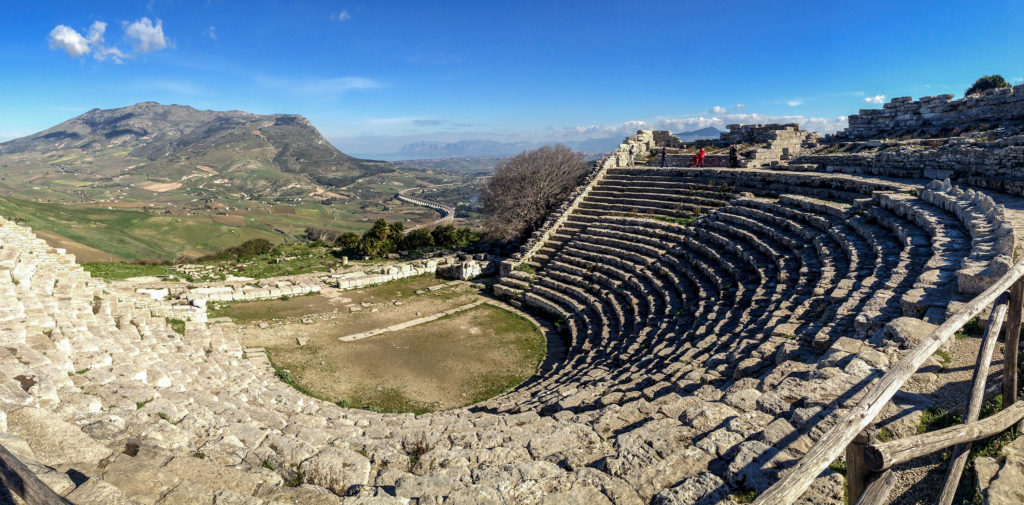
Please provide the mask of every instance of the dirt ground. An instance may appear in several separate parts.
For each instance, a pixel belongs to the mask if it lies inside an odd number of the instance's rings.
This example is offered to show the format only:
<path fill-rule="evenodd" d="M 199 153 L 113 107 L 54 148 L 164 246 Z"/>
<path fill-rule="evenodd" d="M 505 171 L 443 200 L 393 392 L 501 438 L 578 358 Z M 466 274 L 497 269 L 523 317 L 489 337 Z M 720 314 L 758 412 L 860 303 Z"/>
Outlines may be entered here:
<path fill-rule="evenodd" d="M 143 185 L 142 188 L 151 191 L 159 193 L 169 191 L 180 188 L 183 184 L 175 182 L 176 183 L 154 183 Z"/>
<path fill-rule="evenodd" d="M 529 378 L 543 359 L 546 343 L 542 334 L 526 319 L 497 307 L 484 305 L 421 325 L 352 342 L 339 342 L 338 337 L 407 321 L 480 300 L 479 290 L 464 281 L 447 283 L 430 276 L 419 276 L 361 290 L 345 291 L 329 290 L 325 294 L 280 300 L 231 304 L 214 313 L 231 317 L 241 326 L 245 347 L 265 347 L 275 365 L 288 371 L 302 387 L 321 398 L 362 408 L 371 407 L 387 411 L 423 412 L 464 406 L 489 398 Z M 298 338 L 309 339 L 300 347 Z"/>
<path fill-rule="evenodd" d="M 233 226 L 244 226 L 246 221 L 244 216 L 236 215 L 212 215 L 212 220 L 217 223 L 222 224 Z"/>
<path fill-rule="evenodd" d="M 44 240 L 52 247 L 66 249 L 69 253 L 74 254 L 79 262 L 110 261 L 124 261 L 120 257 L 107 253 L 70 239 L 48 230 L 34 230 L 35 235 Z"/>

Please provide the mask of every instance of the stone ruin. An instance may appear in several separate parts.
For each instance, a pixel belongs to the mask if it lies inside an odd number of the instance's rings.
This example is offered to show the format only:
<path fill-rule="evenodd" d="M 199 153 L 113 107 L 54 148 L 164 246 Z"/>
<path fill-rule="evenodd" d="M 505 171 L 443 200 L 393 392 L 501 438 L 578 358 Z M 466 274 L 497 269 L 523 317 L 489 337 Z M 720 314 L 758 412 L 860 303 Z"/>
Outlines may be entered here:
<path fill-rule="evenodd" d="M 473 407 L 416 416 L 349 409 L 303 395 L 277 378 L 264 360 L 244 355 L 234 325 L 225 320 L 189 321 L 183 337 L 171 330 L 151 296 L 119 292 L 80 269 L 71 256 L 49 247 L 22 225 L 0 221 L 0 371 L 0 444 L 12 451 L 45 483 L 74 503 L 561 504 L 730 504 L 734 495 L 764 491 L 792 466 L 876 378 L 971 295 L 1004 271 L 1016 246 L 1012 212 L 978 190 L 953 183 L 829 171 L 811 163 L 792 171 L 785 159 L 760 169 L 621 168 L 630 145 L 643 155 L 660 147 L 655 132 L 641 131 L 593 168 L 586 180 L 502 268 L 495 293 L 516 305 L 551 318 L 566 347 L 523 386 Z M 938 358 L 884 409 L 881 424 L 896 436 L 913 433 L 937 386 Z M 843 476 L 832 469 L 817 477 L 801 504 L 843 504 Z"/>

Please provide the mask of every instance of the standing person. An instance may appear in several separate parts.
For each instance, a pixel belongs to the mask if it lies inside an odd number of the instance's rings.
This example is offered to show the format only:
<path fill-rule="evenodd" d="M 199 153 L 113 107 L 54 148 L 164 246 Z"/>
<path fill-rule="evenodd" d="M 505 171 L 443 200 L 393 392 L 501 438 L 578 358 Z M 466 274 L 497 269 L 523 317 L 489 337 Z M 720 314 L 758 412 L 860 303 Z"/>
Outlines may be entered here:
<path fill-rule="evenodd" d="M 635 156 L 635 146 L 631 144 L 629 148 L 629 165 L 630 167 L 634 166 Z"/>
<path fill-rule="evenodd" d="M 701 147 L 697 155 L 696 166 L 700 167 L 704 167 L 705 155 L 705 148 Z"/>
<path fill-rule="evenodd" d="M 664 147 L 661 152 L 661 159 L 660 163 L 662 168 L 665 168 L 666 166 L 667 147 Z"/>
<path fill-rule="evenodd" d="M 732 168 L 738 168 L 738 155 L 736 145 L 731 145 L 729 154 L 730 166 Z"/>

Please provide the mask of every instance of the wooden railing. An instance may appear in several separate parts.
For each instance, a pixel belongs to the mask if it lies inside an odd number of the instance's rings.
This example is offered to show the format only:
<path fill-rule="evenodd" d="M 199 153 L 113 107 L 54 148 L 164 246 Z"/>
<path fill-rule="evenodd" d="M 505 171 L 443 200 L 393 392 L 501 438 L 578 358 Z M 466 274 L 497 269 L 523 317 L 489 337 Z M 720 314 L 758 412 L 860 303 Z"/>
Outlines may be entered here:
<path fill-rule="evenodd" d="M 71 503 L 56 493 L 44 483 L 21 461 L 4 447 L 0 445 L 0 481 L 7 489 L 15 494 L 29 505 L 71 505 Z"/>
<path fill-rule="evenodd" d="M 897 481 L 890 467 L 955 445 L 939 504 L 946 505 L 951 503 L 972 442 L 998 433 L 1024 420 L 1024 402 L 1016 403 L 1018 387 L 1017 365 L 1022 309 L 1024 302 L 1024 260 L 1020 260 L 1003 276 L 944 322 L 892 367 L 842 419 L 820 439 L 786 475 L 754 500 L 754 505 L 790 505 L 799 498 L 830 463 L 845 453 L 849 504 L 865 505 L 883 503 Z M 909 378 L 950 338 L 969 321 L 994 303 L 974 372 L 970 401 L 964 413 L 964 424 L 916 436 L 882 443 L 876 442 L 872 426 L 884 407 Z M 986 394 L 985 385 L 996 341 L 1005 321 L 1006 325 L 1002 381 L 1003 411 L 983 420 L 977 420 Z"/>

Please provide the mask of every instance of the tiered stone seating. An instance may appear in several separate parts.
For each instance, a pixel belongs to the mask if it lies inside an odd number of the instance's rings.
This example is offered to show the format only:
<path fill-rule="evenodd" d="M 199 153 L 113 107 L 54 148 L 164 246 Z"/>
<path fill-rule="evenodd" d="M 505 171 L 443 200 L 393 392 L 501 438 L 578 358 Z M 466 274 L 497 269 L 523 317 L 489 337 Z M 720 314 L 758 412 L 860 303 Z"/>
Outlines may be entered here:
<path fill-rule="evenodd" d="M 867 383 L 885 370 L 899 343 L 886 340 L 894 319 L 909 316 L 938 324 L 949 301 L 969 296 L 952 289 L 956 278 L 962 287 L 986 276 L 978 267 L 997 268 L 1013 237 L 997 207 L 941 182 L 922 189 L 887 179 L 767 170 L 610 169 L 533 255 L 503 277 L 494 292 L 549 317 L 567 338 L 565 357 L 517 389 L 471 408 L 414 417 L 347 409 L 305 396 L 279 380 L 257 349 L 243 350 L 231 321 L 190 322 L 183 336 L 170 329 L 151 300 L 117 293 L 16 224 L 3 220 L 0 232 L 0 443 L 20 456 L 49 485 L 76 503 L 570 503 L 687 503 L 749 489 L 762 491 L 799 457 Z M 805 498 L 806 503 L 843 503 L 842 477 L 828 473 Z"/>
<path fill-rule="evenodd" d="M 602 290 L 614 290 L 604 300 L 636 300 L 635 326 L 607 325 L 594 347 L 579 344 L 595 337 L 567 330 L 575 345 L 562 367 L 520 390 L 487 403 L 495 412 L 586 412 L 603 409 L 626 397 L 654 400 L 670 392 L 687 395 L 713 386 L 715 402 L 739 382 L 771 387 L 786 385 L 768 397 L 782 402 L 757 408 L 769 414 L 786 414 L 791 403 L 808 401 L 804 393 L 814 389 L 814 402 L 830 406 L 856 383 L 883 370 L 889 360 L 869 347 L 855 347 L 868 357 L 857 362 L 864 368 L 840 372 L 841 377 L 823 378 L 827 389 L 801 377 L 853 344 L 881 335 L 888 322 L 903 315 L 941 324 L 949 301 L 970 298 L 957 292 L 950 280 L 967 256 L 992 257 L 993 232 L 973 244 L 957 216 L 910 193 L 909 186 L 897 181 L 859 177 L 783 174 L 778 179 L 759 171 L 613 169 L 604 180 L 592 189 L 606 208 L 625 209 L 636 201 L 635 192 L 620 192 L 632 175 L 645 185 L 656 179 L 662 187 L 693 188 L 698 180 L 717 188 L 733 188 L 727 203 L 705 210 L 689 227 L 659 219 L 685 217 L 688 211 L 664 212 L 670 205 L 647 203 L 644 208 L 600 218 L 589 212 L 589 194 L 559 234 L 566 238 L 539 263 L 535 278 L 556 277 L 561 286 L 577 286 L 599 298 Z M 504 283 L 495 290 L 514 299 L 530 287 Z M 1006 227 L 996 221 L 994 225 L 978 226 L 978 233 Z M 544 310 L 545 305 L 531 298 L 524 304 Z M 619 272 L 614 282 L 607 281 L 606 272 Z M 665 302 L 649 300 L 652 292 Z M 774 368 L 766 377 L 746 383 Z"/>

